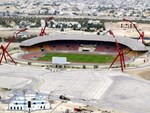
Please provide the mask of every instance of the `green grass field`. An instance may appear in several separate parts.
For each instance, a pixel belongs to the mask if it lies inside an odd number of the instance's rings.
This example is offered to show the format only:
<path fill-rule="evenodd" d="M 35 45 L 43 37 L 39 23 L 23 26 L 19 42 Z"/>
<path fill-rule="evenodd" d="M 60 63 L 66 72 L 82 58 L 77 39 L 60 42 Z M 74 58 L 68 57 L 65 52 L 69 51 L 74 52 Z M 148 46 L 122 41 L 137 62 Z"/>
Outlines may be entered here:
<path fill-rule="evenodd" d="M 86 54 L 74 54 L 70 53 L 72 54 L 68 53 L 70 54 L 66 53 L 49 53 L 44 56 L 39 58 L 38 60 L 45 61 L 52 61 L 52 57 L 55 57 L 53 56 L 58 57 L 67 57 L 67 61 L 70 62 L 76 62 L 91 63 L 103 63 L 112 62 L 112 61 L 114 58 L 114 56 L 108 55 L 100 55 Z"/>

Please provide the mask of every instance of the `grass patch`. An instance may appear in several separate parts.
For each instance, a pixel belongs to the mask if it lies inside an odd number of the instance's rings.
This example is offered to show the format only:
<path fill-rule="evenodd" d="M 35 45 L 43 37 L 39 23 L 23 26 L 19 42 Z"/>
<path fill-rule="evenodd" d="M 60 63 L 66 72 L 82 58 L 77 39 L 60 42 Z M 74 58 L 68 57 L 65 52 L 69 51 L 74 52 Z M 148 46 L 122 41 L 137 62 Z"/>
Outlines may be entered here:
<path fill-rule="evenodd" d="M 52 57 L 67 57 L 67 61 L 70 62 L 77 62 L 92 63 L 103 63 L 112 62 L 114 58 L 114 56 L 110 55 L 102 55 L 88 54 L 74 54 L 70 53 L 72 54 L 68 53 L 46 53 L 48 54 L 44 54 L 46 55 L 37 59 L 43 61 L 52 61 Z"/>

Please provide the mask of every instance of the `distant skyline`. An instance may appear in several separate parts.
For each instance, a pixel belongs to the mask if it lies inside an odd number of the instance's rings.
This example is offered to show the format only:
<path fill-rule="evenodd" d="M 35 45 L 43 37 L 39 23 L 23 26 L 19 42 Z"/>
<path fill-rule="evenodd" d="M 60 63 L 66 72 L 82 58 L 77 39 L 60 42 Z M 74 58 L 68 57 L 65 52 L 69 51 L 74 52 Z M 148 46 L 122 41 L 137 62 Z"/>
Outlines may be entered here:
<path fill-rule="evenodd" d="M 120 18 L 124 17 L 143 18 L 149 19 L 150 17 L 150 0 L 104 0 L 4 0 L 6 1 L 0 0 L 0 4 L 1 16 L 6 16 L 15 15 L 19 16 L 26 15 L 49 15 L 47 14 L 63 16 L 67 15 L 78 16 L 88 16 L 105 17 L 116 18 L 120 17 Z"/>
<path fill-rule="evenodd" d="M 0 0 L 0 2 L 7 2 L 18 1 L 22 2 L 23 1 L 30 1 L 28 2 L 32 1 L 30 2 L 35 1 L 41 1 L 45 2 L 56 1 L 87 1 L 92 2 L 90 1 L 100 2 L 104 2 L 111 1 L 116 2 L 120 1 L 124 2 L 122 1 L 127 2 L 142 2 L 147 1 L 145 2 L 150 2 L 149 0 Z"/>

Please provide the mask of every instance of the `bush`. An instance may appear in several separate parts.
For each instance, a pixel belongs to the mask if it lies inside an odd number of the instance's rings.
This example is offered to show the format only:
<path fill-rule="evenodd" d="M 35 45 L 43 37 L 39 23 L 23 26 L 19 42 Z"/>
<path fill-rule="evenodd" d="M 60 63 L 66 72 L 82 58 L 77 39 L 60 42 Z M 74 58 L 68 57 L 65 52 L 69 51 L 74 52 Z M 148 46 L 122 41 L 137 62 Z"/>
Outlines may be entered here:
<path fill-rule="evenodd" d="M 83 65 L 83 69 L 86 69 L 86 67 L 87 66 Z"/>

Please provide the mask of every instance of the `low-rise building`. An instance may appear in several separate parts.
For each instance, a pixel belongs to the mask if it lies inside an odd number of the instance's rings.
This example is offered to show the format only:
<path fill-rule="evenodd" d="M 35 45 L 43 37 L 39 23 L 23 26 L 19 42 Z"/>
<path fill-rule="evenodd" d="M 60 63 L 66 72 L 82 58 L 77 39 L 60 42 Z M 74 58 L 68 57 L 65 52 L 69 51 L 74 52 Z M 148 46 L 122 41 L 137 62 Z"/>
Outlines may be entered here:
<path fill-rule="evenodd" d="M 129 22 L 124 21 L 126 22 L 118 22 L 118 27 L 121 28 L 134 28 L 134 27 L 133 25 L 134 23 L 134 25 L 138 25 L 137 24 L 136 22 L 133 22 L 133 24 L 131 23 Z"/>
<path fill-rule="evenodd" d="M 41 94 L 35 93 L 37 94 L 30 94 L 19 96 L 15 96 L 13 100 L 9 103 L 8 108 L 8 110 L 17 111 L 29 111 L 44 110 L 51 109 L 51 105 L 49 101 L 48 101 L 46 97 Z"/>

